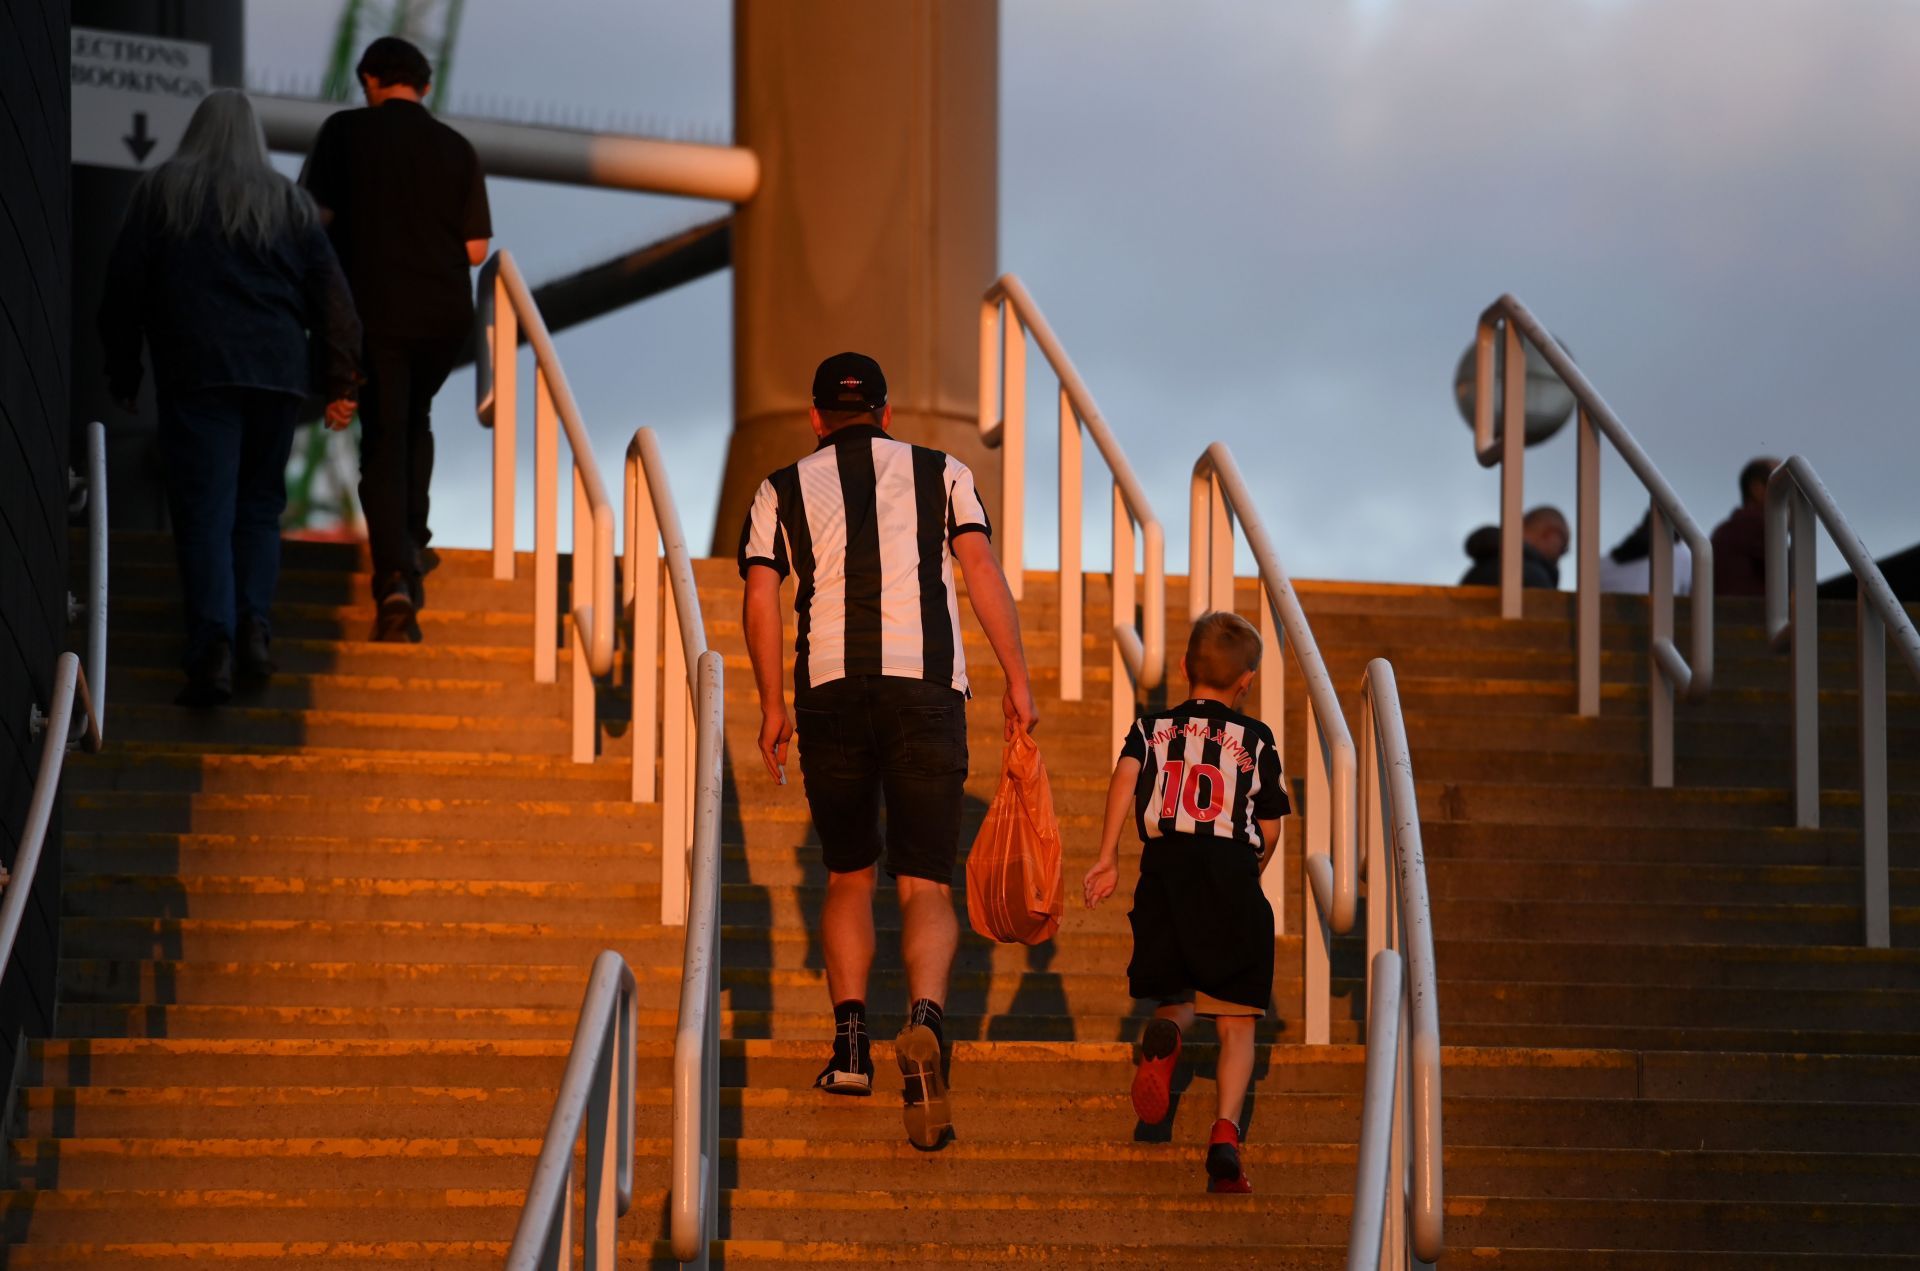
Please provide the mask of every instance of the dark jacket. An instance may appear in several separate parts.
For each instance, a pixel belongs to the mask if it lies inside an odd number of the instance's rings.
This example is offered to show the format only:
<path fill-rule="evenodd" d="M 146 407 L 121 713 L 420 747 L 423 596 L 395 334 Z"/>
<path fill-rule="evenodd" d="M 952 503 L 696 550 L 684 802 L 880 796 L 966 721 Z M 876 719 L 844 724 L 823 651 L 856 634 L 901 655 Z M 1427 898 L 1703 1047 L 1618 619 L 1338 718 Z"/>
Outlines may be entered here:
<path fill-rule="evenodd" d="M 1483 526 L 1468 535 L 1464 550 L 1474 562 L 1459 582 L 1463 586 L 1498 586 L 1500 582 L 1500 529 L 1495 526 Z M 1558 589 L 1559 573 L 1557 562 L 1549 560 L 1523 539 L 1522 583 L 1525 588 Z"/>
<path fill-rule="evenodd" d="M 1763 507 L 1743 506 L 1735 509 L 1712 533 L 1714 588 L 1716 595 L 1735 596 L 1765 596 L 1765 520 Z"/>
<path fill-rule="evenodd" d="M 143 333 L 150 350 L 157 386 L 165 393 L 210 387 L 245 387 L 337 399 L 352 397 L 359 381 L 361 330 L 343 274 L 317 216 L 263 249 L 222 235 L 211 199 L 199 227 L 185 238 L 167 234 L 147 183 L 137 187 L 111 256 L 98 319 L 109 386 L 116 397 L 132 398 L 142 379 L 140 352 Z"/>

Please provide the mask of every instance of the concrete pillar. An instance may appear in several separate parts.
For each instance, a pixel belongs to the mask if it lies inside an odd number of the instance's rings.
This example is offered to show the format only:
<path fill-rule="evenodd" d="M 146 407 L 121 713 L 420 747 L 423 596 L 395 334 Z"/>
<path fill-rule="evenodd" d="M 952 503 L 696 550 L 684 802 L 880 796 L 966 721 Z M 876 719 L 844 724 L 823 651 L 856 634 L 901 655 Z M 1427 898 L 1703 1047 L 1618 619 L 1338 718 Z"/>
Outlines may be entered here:
<path fill-rule="evenodd" d="M 787 0 L 735 0 L 735 91 L 737 141 L 761 159 L 761 189 L 737 214 L 734 230 L 735 418 L 713 537 L 715 554 L 731 554 L 752 492 L 764 474 L 812 450 L 815 443 L 806 418 L 812 372 L 822 357 L 850 348 L 875 356 L 887 374 L 897 437 L 946 449 L 974 468 L 990 506 L 998 506 L 998 456 L 977 441 L 978 301 L 996 273 L 998 0 L 842 0 L 797 5 Z"/>

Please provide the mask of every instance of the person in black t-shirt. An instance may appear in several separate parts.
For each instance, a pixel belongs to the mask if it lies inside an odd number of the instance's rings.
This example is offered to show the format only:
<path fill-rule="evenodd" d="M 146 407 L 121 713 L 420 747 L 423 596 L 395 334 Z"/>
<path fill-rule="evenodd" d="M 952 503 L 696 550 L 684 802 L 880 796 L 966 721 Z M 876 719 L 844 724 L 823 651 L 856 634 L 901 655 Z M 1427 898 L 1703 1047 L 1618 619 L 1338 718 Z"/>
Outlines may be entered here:
<path fill-rule="evenodd" d="M 368 524 L 375 600 L 380 605 L 375 640 L 420 640 L 416 611 L 424 601 L 422 576 L 431 566 L 428 498 L 434 450 L 430 424 L 430 403 L 470 339 L 474 315 L 469 267 L 483 262 L 492 230 L 483 174 L 472 146 L 458 132 L 434 119 L 423 104 L 432 71 L 422 52 L 404 40 L 387 36 L 370 43 L 357 69 L 369 106 L 329 117 L 317 137 L 300 180 L 321 207 L 365 329 L 365 385 L 361 391 L 362 471 L 359 493 Z"/>
<path fill-rule="evenodd" d="M 1209 612 L 1195 623 L 1183 664 L 1189 680 L 1188 701 L 1140 717 L 1129 731 L 1109 787 L 1099 859 L 1083 880 L 1085 903 L 1092 909 L 1116 890 L 1122 828 L 1131 820 L 1144 843 L 1130 923 L 1135 944 L 1128 972 L 1132 996 L 1158 1003 L 1145 1032 L 1131 1094 L 1138 1117 L 1149 1125 L 1164 1121 L 1170 1112 L 1170 1083 L 1184 1032 L 1199 1014 L 1213 1017 L 1218 1034 L 1217 1107 L 1206 1164 L 1211 1192 L 1250 1193 L 1240 1158 L 1239 1116 L 1253 1073 L 1255 1025 L 1272 995 L 1275 920 L 1259 878 L 1280 844 L 1280 821 L 1289 811 L 1276 741 L 1266 725 L 1239 712 L 1259 664 L 1263 644 L 1251 624 L 1231 612 Z"/>

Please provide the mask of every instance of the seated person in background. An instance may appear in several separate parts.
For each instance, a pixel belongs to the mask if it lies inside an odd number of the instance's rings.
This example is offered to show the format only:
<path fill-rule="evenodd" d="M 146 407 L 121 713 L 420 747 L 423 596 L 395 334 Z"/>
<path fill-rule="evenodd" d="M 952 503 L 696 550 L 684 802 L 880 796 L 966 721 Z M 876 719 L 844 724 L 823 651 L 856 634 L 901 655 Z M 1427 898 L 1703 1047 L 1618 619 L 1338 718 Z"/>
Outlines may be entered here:
<path fill-rule="evenodd" d="M 1571 540 L 1568 525 L 1560 510 L 1549 505 L 1541 505 L 1527 512 L 1522 521 L 1522 586 L 1529 588 L 1557 589 L 1559 585 L 1558 561 L 1565 553 Z M 1459 581 L 1461 586 L 1498 586 L 1500 581 L 1500 532 L 1498 526 L 1482 526 L 1466 539 L 1465 550 L 1474 563 Z"/>
<path fill-rule="evenodd" d="M 1599 587 L 1602 592 L 1646 594 L 1650 586 L 1651 546 L 1651 515 L 1649 511 L 1633 532 L 1599 560 Z M 1691 553 L 1685 542 L 1675 537 L 1673 548 L 1674 595 L 1690 595 L 1692 579 Z"/>
<path fill-rule="evenodd" d="M 1765 535 L 1764 512 L 1767 481 L 1779 461 L 1761 456 L 1750 461 L 1740 472 L 1739 481 L 1742 502 L 1712 533 L 1715 594 L 1730 596 L 1763 596 L 1765 592 Z"/>
<path fill-rule="evenodd" d="M 1216 1111 L 1206 1161 L 1210 1192 L 1251 1193 L 1240 1159 L 1240 1115 L 1252 1080 L 1256 1021 L 1264 1015 L 1272 989 L 1275 921 L 1260 878 L 1279 846 L 1281 819 L 1290 811 L 1277 746 L 1268 726 L 1240 712 L 1261 658 L 1261 638 L 1251 624 L 1231 612 L 1205 613 L 1193 626 L 1184 665 L 1190 688 L 1185 703 L 1142 716 L 1129 731 L 1110 783 L 1098 860 L 1083 881 L 1085 901 L 1090 910 L 1117 889 L 1119 840 L 1130 825 L 1143 842 L 1132 911 L 1133 953 L 1128 972 L 1131 995 L 1157 1003 L 1142 1040 L 1143 1057 L 1132 1084 L 1133 1107 L 1143 1124 L 1159 1124 L 1171 1114 L 1170 1085 L 1184 1033 L 1199 1015 L 1213 1017 L 1220 1045 L 1216 1066 Z"/>

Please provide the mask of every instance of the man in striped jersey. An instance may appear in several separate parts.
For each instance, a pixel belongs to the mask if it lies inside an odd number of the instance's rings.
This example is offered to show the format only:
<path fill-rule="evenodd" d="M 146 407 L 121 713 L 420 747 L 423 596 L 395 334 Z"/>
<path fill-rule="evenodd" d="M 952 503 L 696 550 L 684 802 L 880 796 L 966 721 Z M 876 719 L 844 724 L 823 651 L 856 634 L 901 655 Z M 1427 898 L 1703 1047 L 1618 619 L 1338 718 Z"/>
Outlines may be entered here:
<path fill-rule="evenodd" d="M 1142 1056 L 1131 1091 L 1140 1121 L 1159 1124 L 1170 1112 L 1170 1083 L 1183 1032 L 1199 1014 L 1214 1017 L 1220 1047 L 1216 1066 L 1217 1110 L 1206 1163 L 1210 1192 L 1251 1192 L 1240 1161 L 1238 1120 L 1253 1072 L 1255 1027 L 1271 996 L 1274 955 L 1274 918 L 1259 877 L 1280 844 L 1280 821 L 1289 810 L 1276 743 L 1268 726 L 1239 712 L 1257 670 L 1263 646 L 1257 631 L 1236 613 L 1207 612 L 1194 625 L 1184 662 L 1190 694 L 1183 704 L 1140 717 L 1129 731 L 1110 785 L 1099 858 L 1084 880 L 1085 904 L 1092 909 L 1117 888 L 1119 838 L 1130 820 L 1144 844 L 1130 921 L 1135 945 L 1128 972 L 1132 996 L 1158 1003 L 1142 1039 Z"/>
<path fill-rule="evenodd" d="M 892 417 L 881 367 L 863 354 L 843 353 L 823 361 L 814 378 L 812 422 L 820 443 L 814 453 L 770 475 L 757 489 L 739 540 L 745 630 L 763 714 L 759 743 L 769 775 L 784 784 L 787 743 L 798 732 L 805 791 L 830 876 L 821 920 L 828 984 L 836 1022 L 832 1056 L 814 1084 L 829 1093 L 867 1095 L 873 1080 L 864 1005 L 875 940 L 871 902 L 882 852 L 899 893 L 910 999 L 908 1024 L 897 1040 L 909 1140 L 926 1151 L 942 1147 L 951 1130 L 943 1060 L 943 1005 L 959 933 L 950 896 L 968 759 L 965 708 L 969 692 L 954 572 L 957 560 L 975 613 L 1008 680 L 1002 704 L 1007 735 L 1037 724 L 1014 602 L 990 545 L 990 521 L 966 465 L 940 451 L 896 441 L 886 434 Z M 795 575 L 794 718 L 785 706 L 780 587 L 788 573 Z"/>

